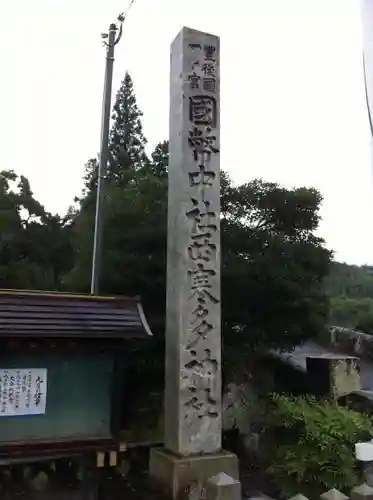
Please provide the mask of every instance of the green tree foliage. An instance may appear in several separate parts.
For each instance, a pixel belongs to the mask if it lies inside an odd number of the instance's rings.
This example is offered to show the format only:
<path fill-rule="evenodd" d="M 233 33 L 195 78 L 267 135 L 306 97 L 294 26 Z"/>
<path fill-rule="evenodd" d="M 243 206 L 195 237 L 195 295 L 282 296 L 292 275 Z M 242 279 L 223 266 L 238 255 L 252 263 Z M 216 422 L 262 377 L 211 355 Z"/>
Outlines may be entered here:
<path fill-rule="evenodd" d="M 323 280 L 328 273 L 331 255 L 325 248 L 321 239 L 316 237 L 314 232 L 318 225 L 321 196 L 316 190 L 304 188 L 288 190 L 276 184 L 257 180 L 235 188 L 224 176 L 222 186 L 222 253 L 223 319 L 227 345 L 232 343 L 242 347 L 246 345 L 251 349 L 254 344 L 269 347 L 291 347 L 318 334 L 324 328 L 328 312 L 328 304 L 323 288 Z"/>
<path fill-rule="evenodd" d="M 98 173 L 99 163 L 97 158 L 92 158 L 88 160 L 85 166 L 83 179 L 84 181 L 84 185 L 83 192 L 81 197 L 76 197 L 74 201 L 79 202 L 81 206 L 88 207 L 92 210 L 94 210 L 96 199 L 96 194 L 98 179 Z"/>
<path fill-rule="evenodd" d="M 142 114 L 137 105 L 136 98 L 134 92 L 132 79 L 127 72 L 125 77 L 117 94 L 112 117 L 113 121 L 113 125 L 110 133 L 109 146 L 109 155 L 108 178 L 117 185 L 126 186 L 134 177 L 134 173 L 141 169 L 147 161 L 147 157 L 145 151 L 146 140 L 143 134 L 141 118 Z"/>
<path fill-rule="evenodd" d="M 164 314 L 163 302 L 164 298 L 164 280 L 166 225 L 168 143 L 157 144 L 150 160 L 146 157 L 145 150 L 146 140 L 143 136 L 141 118 L 142 114 L 137 105 L 131 78 L 127 73 L 116 96 L 109 142 L 109 161 L 105 183 L 104 238 L 102 277 L 100 284 L 100 292 L 133 295 L 141 294 L 145 305 L 152 316 Z M 66 279 L 71 289 L 88 292 L 92 261 L 92 250 L 95 210 L 98 160 L 91 159 L 86 166 L 85 187 L 74 226 L 75 263 L 72 271 Z"/>
<path fill-rule="evenodd" d="M 373 309 L 372 304 L 371 302 L 371 307 L 368 311 L 360 312 L 358 315 L 355 329 L 361 332 L 362 332 L 373 335 Z"/>
<path fill-rule="evenodd" d="M 271 417 L 274 447 L 269 471 L 283 494 L 288 498 L 299 493 L 315 498 L 325 491 L 334 488 L 347 493 L 354 486 L 358 483 L 354 446 L 356 442 L 370 440 L 373 435 L 373 429 L 371 419 L 366 415 L 360 414 L 329 401 L 319 401 L 310 397 L 291 397 L 280 395 L 274 395 Z"/>
<path fill-rule="evenodd" d="M 341 326 L 358 330 L 369 334 L 373 334 L 373 298 L 368 297 L 362 298 L 351 298 L 343 296 L 338 296 L 334 297 L 331 297 L 330 301 L 331 307 L 331 313 L 330 323 L 335 326 Z"/>
<path fill-rule="evenodd" d="M 167 179 L 153 172 L 153 170 L 165 168 L 155 164 L 151 166 L 146 165 L 141 173 L 137 175 L 136 184 L 129 184 L 126 189 L 112 184 L 108 185 L 105 207 L 105 218 L 103 260 L 100 288 L 101 293 L 125 294 L 131 296 L 141 294 L 147 312 L 152 318 L 152 323 L 160 324 L 162 330 L 164 322 L 165 274 L 166 243 Z M 74 239 L 76 252 L 75 265 L 68 278 L 70 289 L 87 292 L 89 288 L 92 259 L 92 249 L 94 222 L 94 211 L 88 207 L 81 210 L 77 217 L 74 228 Z"/>
<path fill-rule="evenodd" d="M 323 289 L 323 281 L 328 272 L 331 255 L 324 247 L 324 242 L 314 234 L 319 221 L 320 194 L 314 189 L 301 188 L 288 190 L 276 184 L 258 180 L 236 187 L 223 173 L 221 194 L 222 212 L 222 298 L 224 345 L 229 359 L 229 351 L 264 345 L 268 347 L 289 347 L 319 334 L 327 319 L 328 302 Z M 160 333 L 164 332 L 167 223 L 167 190 L 168 142 L 158 143 L 149 159 L 145 152 L 146 141 L 142 131 L 141 112 L 138 108 L 131 78 L 127 73 L 116 96 L 109 145 L 109 161 L 106 178 L 102 276 L 99 293 L 133 295 L 140 294 L 153 331 Z M 4 208 L 2 212 L 3 274 L 9 273 L 13 266 L 26 266 L 37 275 L 21 281 L 4 277 L 3 283 L 29 287 L 67 289 L 88 293 L 90 282 L 97 179 L 97 158 L 87 162 L 84 189 L 75 212 L 64 218 L 50 215 L 34 200 L 27 180 L 21 178 L 17 193 L 12 191 L 10 184 L 15 182 L 14 173 L 3 174 L 2 195 Z"/>
<path fill-rule="evenodd" d="M 132 285 L 133 277 L 126 278 L 128 272 L 127 263 L 133 271 L 132 262 L 135 256 L 133 246 L 136 242 L 132 239 L 139 235 L 143 225 L 140 221 L 142 217 L 153 210 L 147 203 L 157 203 L 158 195 L 147 200 L 144 194 L 157 189 L 156 175 L 153 175 L 152 168 L 157 169 L 157 163 L 162 162 L 162 144 L 155 151 L 155 160 L 150 162 L 145 153 L 146 138 L 143 136 L 141 119 L 142 113 L 138 108 L 131 78 L 127 72 L 117 94 L 112 117 L 113 121 L 109 139 L 109 160 L 105 180 L 105 199 L 104 252 L 101 291 L 109 293 L 119 293 L 117 283 L 118 279 L 126 283 L 125 290 L 121 290 L 122 293 L 137 294 Z M 75 260 L 74 268 L 68 278 L 71 287 L 84 291 L 88 291 L 89 276 L 91 271 L 93 237 L 96 197 L 98 163 L 97 159 L 90 159 L 87 164 L 84 178 L 85 186 L 82 197 L 78 200 L 80 204 L 74 226 Z M 115 274 L 109 271 L 118 264 L 119 255 L 122 264 Z M 121 279 L 118 275 L 122 268 L 124 272 Z M 157 217 L 156 211 L 153 218 Z"/>
<path fill-rule="evenodd" d="M 148 165 L 148 169 L 145 169 L 145 172 L 150 169 L 150 171 L 155 177 L 166 180 L 167 179 L 169 159 L 169 146 L 168 141 L 164 141 L 157 144 L 151 156 L 151 160 Z"/>
<path fill-rule="evenodd" d="M 338 326 L 343 326 L 355 329 L 371 334 L 373 333 L 373 268 L 369 266 L 357 266 L 334 262 L 331 267 L 331 271 L 325 282 L 326 290 L 331 299 L 331 307 L 330 320 L 331 324 Z"/>
<path fill-rule="evenodd" d="M 112 187 L 117 186 L 127 187 L 129 183 L 136 183 L 136 172 L 142 168 L 148 161 L 145 150 L 147 141 L 143 134 L 141 118 L 142 114 L 137 105 L 136 98 L 134 92 L 132 79 L 127 72 L 117 93 L 112 115 L 113 124 L 109 136 L 109 159 L 106 174 L 108 182 L 106 188 L 110 196 L 110 191 Z M 95 210 L 96 193 L 98 177 L 98 169 L 99 163 L 97 158 L 90 158 L 85 166 L 83 195 L 75 200 L 80 202 L 81 208 L 88 208 L 91 213 Z"/>
<path fill-rule="evenodd" d="M 1 171 L 0 176 L 0 288 L 44 288 L 57 289 L 61 284 L 61 275 L 71 268 L 72 251 L 69 239 L 67 220 L 47 213 L 42 206 L 34 197 L 28 180 L 22 176 L 18 177 L 13 171 Z"/>
<path fill-rule="evenodd" d="M 38 262 L 41 267 L 48 272 L 49 279 L 49 283 L 41 283 L 36 287 L 41 289 L 64 290 L 64 285 L 63 278 L 66 273 L 72 269 L 74 254 L 71 240 L 73 220 L 70 213 L 63 217 L 46 212 L 40 222 L 30 225 L 28 229 L 30 245 L 30 250 L 29 257 Z"/>
<path fill-rule="evenodd" d="M 276 184 L 257 180 L 235 188 L 227 176 L 222 175 L 222 284 L 224 331 L 227 350 L 258 345 L 289 347 L 318 334 L 325 325 L 328 305 L 323 289 L 323 281 L 328 271 L 331 254 L 323 247 L 323 241 L 314 235 L 319 220 L 320 194 L 315 190 L 306 188 L 287 190 Z M 126 134 L 126 152 L 136 143 L 133 155 L 129 154 L 126 158 L 135 158 L 134 163 L 110 165 L 108 172 L 105 211 L 104 252 L 101 293 L 141 294 L 145 309 L 153 329 L 162 334 L 164 330 L 167 221 L 167 186 L 168 142 L 157 144 L 149 160 L 143 155 L 141 141 L 134 141 Z M 74 228 L 76 255 L 74 270 L 69 277 L 70 288 L 88 292 L 90 280 L 94 218 L 94 207 L 88 207 L 83 198 Z M 129 130 L 127 122 L 131 116 L 139 117 L 139 111 L 132 113 L 127 105 L 127 113 L 118 113 L 112 130 Z M 111 147 L 115 152 L 118 140 L 113 140 L 124 135 L 116 131 L 111 134 Z M 123 182 L 122 169 L 132 178 L 134 182 Z M 119 91 L 117 99 L 122 100 L 129 92 Z M 113 162 L 120 156 L 112 152 L 111 157 Z M 136 122 L 136 131 L 141 131 L 140 123 Z M 115 110 L 124 108 L 116 103 Z"/>
<path fill-rule="evenodd" d="M 343 296 L 353 298 L 362 298 L 369 297 L 373 298 L 373 268 L 370 266 L 361 266 L 350 265 L 343 263 L 334 262 L 331 267 L 330 273 L 326 280 L 326 287 L 330 296 Z"/>
<path fill-rule="evenodd" d="M 223 173 L 222 178 L 222 294 L 225 346 L 227 350 L 260 345 L 289 347 L 318 334 L 326 323 L 328 304 L 323 288 L 323 281 L 328 272 L 331 255 L 324 247 L 323 241 L 315 236 L 314 232 L 318 225 L 321 196 L 316 190 L 304 188 L 290 190 L 258 179 L 236 188 Z M 152 327 L 156 332 L 164 333 L 167 224 L 167 188 L 168 142 L 157 144 L 149 160 L 145 154 L 145 140 L 142 133 L 141 114 L 137 106 L 131 78 L 127 74 L 117 95 L 110 138 L 110 158 L 106 186 L 104 242 L 101 293 L 112 293 L 129 295 L 140 294 Z M 87 184 L 74 225 L 75 265 L 68 277 L 69 288 L 81 291 L 89 291 L 91 267 L 95 204 L 87 201 L 93 199 L 94 186 Z M 88 164 L 93 182 L 97 162 L 92 160 Z"/>

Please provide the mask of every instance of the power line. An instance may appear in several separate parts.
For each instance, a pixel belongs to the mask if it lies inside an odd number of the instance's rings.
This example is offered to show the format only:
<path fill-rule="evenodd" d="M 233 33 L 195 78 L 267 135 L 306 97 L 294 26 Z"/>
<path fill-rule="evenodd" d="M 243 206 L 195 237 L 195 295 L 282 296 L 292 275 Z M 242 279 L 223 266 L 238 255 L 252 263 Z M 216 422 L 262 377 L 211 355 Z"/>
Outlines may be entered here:
<path fill-rule="evenodd" d="M 137 0 L 131 0 L 128 5 L 126 11 L 119 15 L 118 18 L 122 23 L 125 22 L 126 19 L 131 8 L 135 2 Z"/>

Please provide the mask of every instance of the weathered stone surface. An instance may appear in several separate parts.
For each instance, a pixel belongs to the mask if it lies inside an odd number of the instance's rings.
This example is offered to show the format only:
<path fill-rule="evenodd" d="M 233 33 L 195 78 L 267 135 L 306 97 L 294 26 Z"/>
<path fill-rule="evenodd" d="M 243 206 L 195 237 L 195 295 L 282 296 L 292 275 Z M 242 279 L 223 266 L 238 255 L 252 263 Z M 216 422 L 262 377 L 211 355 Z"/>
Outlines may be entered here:
<path fill-rule="evenodd" d="M 319 396 L 329 395 L 336 399 L 345 396 L 361 389 L 361 384 L 359 363 L 359 359 L 355 357 L 331 354 L 329 355 L 307 357 L 307 371 L 310 377 L 313 377 L 315 386 Z"/>
<path fill-rule="evenodd" d="M 180 457 L 164 449 L 160 449 L 152 448 L 150 455 L 150 462 L 149 467 L 150 475 L 162 490 L 164 490 L 165 496 L 173 499 L 192 498 L 196 491 L 201 491 L 205 495 L 206 481 L 209 479 L 223 472 L 235 480 L 238 480 L 238 460 L 236 456 L 229 452 L 222 451 L 216 454 L 196 456 Z"/>
<path fill-rule="evenodd" d="M 205 492 L 205 500 L 241 500 L 241 485 L 238 480 L 233 478 L 224 472 L 219 473 L 206 481 Z"/>
<path fill-rule="evenodd" d="M 369 487 L 373 487 L 373 466 L 372 462 L 368 462 L 364 461 L 366 462 L 360 462 L 363 463 L 363 475 L 366 486 L 367 484 Z M 356 458 L 361 459 L 359 456 Z M 365 443 L 366 445 L 369 443 Z M 357 443 L 356 448 L 358 445 Z M 369 448 L 368 451 L 369 453 Z"/>
<path fill-rule="evenodd" d="M 299 494 L 296 495 L 290 498 L 289 500 L 308 500 L 308 498 L 304 496 L 305 495 L 299 493 Z"/>
<path fill-rule="evenodd" d="M 370 486 L 364 483 L 364 484 L 354 487 L 351 491 L 350 496 L 351 500 L 373 500 L 373 488 Z"/>
<path fill-rule="evenodd" d="M 258 393 L 255 387 L 247 383 L 242 383 L 240 384 L 232 382 L 227 385 L 226 391 L 223 395 L 222 410 L 222 426 L 224 430 L 228 430 L 238 428 L 241 434 L 250 434 L 251 430 L 251 425 L 250 412 L 248 406 L 248 402 L 256 403 L 258 399 Z"/>
<path fill-rule="evenodd" d="M 333 488 L 326 492 L 321 495 L 320 494 L 320 499 L 323 500 L 348 500 L 348 497 L 337 489 Z"/>
<path fill-rule="evenodd" d="M 220 276 L 220 195 L 219 132 L 220 128 L 219 105 L 219 37 L 184 27 L 173 42 L 171 49 L 170 146 L 168 217 L 167 291 L 165 429 L 165 445 L 168 450 L 183 456 L 204 453 L 218 452 L 221 447 L 221 325 Z"/>

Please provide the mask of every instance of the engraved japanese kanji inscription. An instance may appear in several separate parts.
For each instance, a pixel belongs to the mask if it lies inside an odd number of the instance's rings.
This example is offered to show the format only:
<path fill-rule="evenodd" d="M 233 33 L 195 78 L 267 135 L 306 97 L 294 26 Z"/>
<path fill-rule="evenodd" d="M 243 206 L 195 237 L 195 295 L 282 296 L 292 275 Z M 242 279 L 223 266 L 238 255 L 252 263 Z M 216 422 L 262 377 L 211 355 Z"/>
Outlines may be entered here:
<path fill-rule="evenodd" d="M 166 361 L 165 447 L 169 450 L 183 456 L 221 451 L 221 310 L 220 287 L 220 151 L 219 37 L 187 28 L 183 28 L 171 46 L 170 153 L 168 219 Z"/>

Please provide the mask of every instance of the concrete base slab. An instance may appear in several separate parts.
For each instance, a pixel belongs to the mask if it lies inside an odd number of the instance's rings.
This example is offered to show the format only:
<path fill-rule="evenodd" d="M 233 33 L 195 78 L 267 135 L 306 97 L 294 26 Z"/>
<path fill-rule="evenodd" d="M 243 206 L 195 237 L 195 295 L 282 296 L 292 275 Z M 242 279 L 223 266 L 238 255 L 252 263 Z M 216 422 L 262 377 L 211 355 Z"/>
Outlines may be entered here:
<path fill-rule="evenodd" d="M 182 498 L 188 489 L 199 490 L 201 491 L 205 489 L 205 485 L 207 480 L 222 473 L 224 473 L 235 480 L 239 479 L 237 456 L 230 452 L 222 451 L 216 454 L 210 454 L 195 456 L 182 457 L 174 454 L 164 449 L 155 448 L 151 450 L 150 457 L 149 471 L 151 477 L 164 492 L 168 497 L 174 500 Z M 186 496 L 195 496 L 192 494 Z"/>

